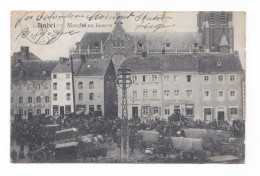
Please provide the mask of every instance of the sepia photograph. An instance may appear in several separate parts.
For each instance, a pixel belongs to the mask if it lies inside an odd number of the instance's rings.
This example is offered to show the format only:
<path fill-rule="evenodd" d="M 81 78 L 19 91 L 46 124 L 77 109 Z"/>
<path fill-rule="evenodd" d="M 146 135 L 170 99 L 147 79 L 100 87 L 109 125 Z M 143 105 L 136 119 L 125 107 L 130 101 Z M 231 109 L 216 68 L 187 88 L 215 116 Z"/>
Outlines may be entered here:
<path fill-rule="evenodd" d="M 18 164 L 25 163 L 124 163 L 137 164 L 141 163 L 184 164 L 201 164 L 208 163 L 231 164 L 245 164 L 246 99 L 246 13 L 241 11 L 12 11 L 10 15 L 11 19 L 10 92 L 10 162 Z"/>

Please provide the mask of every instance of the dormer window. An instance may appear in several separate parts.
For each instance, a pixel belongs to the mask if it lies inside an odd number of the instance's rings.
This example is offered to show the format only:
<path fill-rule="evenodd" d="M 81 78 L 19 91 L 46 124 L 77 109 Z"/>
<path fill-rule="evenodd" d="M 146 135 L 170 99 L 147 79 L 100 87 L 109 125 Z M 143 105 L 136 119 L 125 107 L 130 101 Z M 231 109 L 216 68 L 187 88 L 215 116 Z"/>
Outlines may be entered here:
<path fill-rule="evenodd" d="M 144 45 L 143 44 L 142 42 L 139 42 L 138 45 L 140 48 Z"/>
<path fill-rule="evenodd" d="M 219 60 L 217 63 L 218 68 L 219 67 L 221 66 L 221 62 Z"/>
<path fill-rule="evenodd" d="M 170 47 L 170 43 L 168 41 L 166 44 L 166 47 Z"/>

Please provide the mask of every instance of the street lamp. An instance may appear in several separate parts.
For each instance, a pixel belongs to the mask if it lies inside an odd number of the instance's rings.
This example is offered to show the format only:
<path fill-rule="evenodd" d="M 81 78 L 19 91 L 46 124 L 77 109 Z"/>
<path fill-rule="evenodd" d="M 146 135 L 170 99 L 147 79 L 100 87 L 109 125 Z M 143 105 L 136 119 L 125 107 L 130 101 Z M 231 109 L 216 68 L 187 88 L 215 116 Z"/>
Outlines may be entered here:
<path fill-rule="evenodd" d="M 116 81 L 118 85 L 122 90 L 122 112 L 121 131 L 121 161 L 128 161 L 129 155 L 129 138 L 128 119 L 127 98 L 127 88 L 129 88 L 132 83 L 131 76 L 131 72 L 130 74 L 131 69 L 125 66 L 122 66 L 124 67 L 118 69 L 117 80 L 118 81 Z M 126 151 L 126 155 L 124 158 L 125 149 Z"/>

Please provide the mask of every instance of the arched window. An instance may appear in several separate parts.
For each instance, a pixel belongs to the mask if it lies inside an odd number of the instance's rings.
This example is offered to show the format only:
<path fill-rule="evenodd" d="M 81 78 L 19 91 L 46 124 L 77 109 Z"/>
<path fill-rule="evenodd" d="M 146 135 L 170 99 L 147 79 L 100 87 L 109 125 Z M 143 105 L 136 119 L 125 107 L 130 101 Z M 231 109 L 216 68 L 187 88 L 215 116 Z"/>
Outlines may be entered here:
<path fill-rule="evenodd" d="M 117 47 L 121 47 L 121 39 L 118 35 L 117 40 Z"/>
<path fill-rule="evenodd" d="M 121 47 L 124 47 L 124 39 L 121 39 Z"/>

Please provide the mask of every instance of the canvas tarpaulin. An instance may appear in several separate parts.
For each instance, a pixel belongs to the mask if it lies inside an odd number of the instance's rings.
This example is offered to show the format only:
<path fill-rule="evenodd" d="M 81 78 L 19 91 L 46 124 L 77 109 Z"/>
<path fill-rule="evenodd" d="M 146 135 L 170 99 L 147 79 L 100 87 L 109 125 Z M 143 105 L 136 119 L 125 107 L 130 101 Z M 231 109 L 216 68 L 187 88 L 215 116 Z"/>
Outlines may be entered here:
<path fill-rule="evenodd" d="M 137 133 L 142 135 L 143 137 L 142 141 L 147 142 L 158 142 L 159 132 L 155 131 L 148 131 L 144 130 L 141 130 L 137 131 Z"/>
<path fill-rule="evenodd" d="M 172 144 L 174 149 L 181 150 L 190 150 L 201 151 L 202 149 L 202 140 L 200 139 L 189 138 L 181 137 L 171 137 Z"/>
<path fill-rule="evenodd" d="M 203 144 L 204 144 L 209 142 L 207 130 L 205 129 L 184 129 L 185 135 L 188 138 L 201 139 Z"/>

